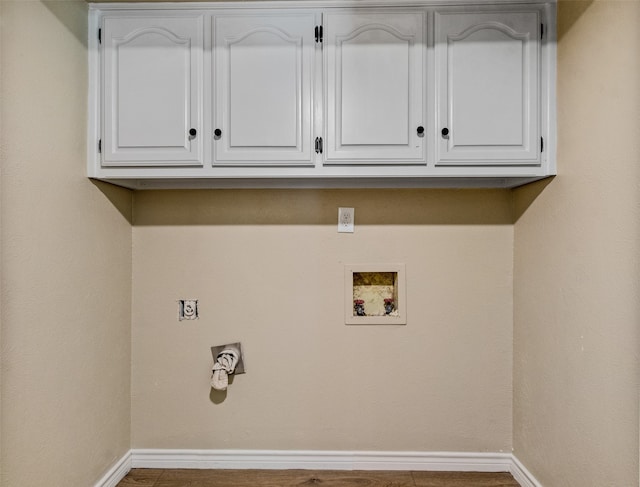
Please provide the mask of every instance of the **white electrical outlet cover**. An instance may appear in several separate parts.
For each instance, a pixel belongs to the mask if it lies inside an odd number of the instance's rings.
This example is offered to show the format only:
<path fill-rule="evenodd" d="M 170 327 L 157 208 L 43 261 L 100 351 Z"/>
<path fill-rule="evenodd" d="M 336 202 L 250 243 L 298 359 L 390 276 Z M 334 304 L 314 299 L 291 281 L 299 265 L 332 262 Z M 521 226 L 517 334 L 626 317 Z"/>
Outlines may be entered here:
<path fill-rule="evenodd" d="M 338 208 L 338 233 L 354 233 L 354 224 L 355 212 L 354 208 Z"/>

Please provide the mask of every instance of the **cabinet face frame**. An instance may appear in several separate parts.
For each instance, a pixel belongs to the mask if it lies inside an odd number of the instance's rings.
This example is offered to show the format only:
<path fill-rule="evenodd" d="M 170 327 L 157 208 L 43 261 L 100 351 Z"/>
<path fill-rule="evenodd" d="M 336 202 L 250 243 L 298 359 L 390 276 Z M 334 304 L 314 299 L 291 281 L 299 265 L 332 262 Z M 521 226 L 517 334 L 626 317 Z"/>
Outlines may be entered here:
<path fill-rule="evenodd" d="M 543 136 L 543 120 L 546 95 L 543 90 L 542 65 L 543 61 L 540 29 L 543 22 L 543 13 L 540 9 L 525 5 L 496 5 L 498 6 L 441 8 L 436 10 L 434 19 L 436 88 L 435 99 L 436 135 L 436 166 L 466 166 L 481 165 L 494 166 L 541 165 L 547 160 L 541 140 Z M 520 75 L 522 80 L 520 98 L 522 102 L 519 118 L 514 119 L 513 110 L 515 103 L 504 103 L 506 113 L 500 121 L 506 134 L 503 143 L 496 143 L 500 136 L 488 130 L 485 141 L 476 135 L 491 124 L 488 114 L 499 105 L 498 98 L 509 90 L 516 91 L 515 84 L 500 87 L 496 71 L 487 73 L 484 78 L 492 78 L 494 82 L 487 90 L 486 81 L 477 70 L 475 82 L 459 82 L 460 75 L 453 64 L 456 58 L 465 47 L 464 42 L 473 36 L 478 36 L 492 32 L 493 38 L 483 41 L 488 45 L 496 39 L 507 39 L 511 46 L 504 43 L 498 46 L 512 55 L 517 42 L 522 43 L 522 62 L 520 68 L 514 70 L 512 65 L 510 74 Z M 486 98 L 477 103 L 477 107 L 460 111 L 461 104 L 469 105 L 470 96 L 459 90 L 461 102 L 456 105 L 456 86 L 464 89 L 466 85 L 473 94 L 473 100 L 480 99 L 480 85 L 485 88 Z M 464 26 L 453 32 L 446 31 L 447 21 L 453 24 L 457 21 Z M 490 56 L 489 63 L 506 65 L 505 60 Z M 513 128 L 521 126 L 519 143 Z M 462 114 L 467 116 L 458 123 L 456 117 Z M 471 135 L 464 125 L 473 129 L 476 133 Z M 493 99 L 497 103 L 490 107 L 488 101 Z M 467 77 L 471 79 L 471 70 L 467 69 Z M 520 29 L 514 29 L 516 23 Z M 449 133 L 440 132 L 446 129 Z"/>
<path fill-rule="evenodd" d="M 196 12 L 162 11 L 158 12 L 124 12 L 105 15 L 101 22 L 102 52 L 100 94 L 101 115 L 100 126 L 101 165 L 105 167 L 116 166 L 203 166 L 205 130 L 203 125 L 204 57 L 204 14 Z M 119 131 L 122 123 L 135 124 L 141 120 L 127 120 L 125 114 L 132 97 L 145 97 L 145 87 L 135 83 L 128 97 L 122 87 L 127 80 L 120 77 L 120 63 L 127 60 L 125 47 L 146 37 L 155 37 L 165 43 L 184 51 L 182 60 L 185 70 L 183 79 L 173 85 L 182 85 L 182 95 L 171 86 L 165 86 L 165 94 L 171 92 L 175 112 L 176 102 L 181 103 L 182 120 L 173 122 L 176 126 L 166 135 L 167 143 L 163 143 L 163 137 L 145 136 L 145 126 L 135 127 L 139 132 L 131 141 L 120 141 Z M 154 105 L 171 104 L 160 96 L 162 89 L 156 89 L 157 99 L 149 98 L 148 102 Z M 151 72 L 162 71 L 161 63 L 143 67 Z M 159 61 L 173 57 L 175 61 L 181 55 L 167 51 L 166 56 L 159 56 Z M 156 82 L 149 79 L 147 83 L 149 93 L 154 91 Z M 154 112 L 154 119 L 162 118 L 162 108 Z M 134 54 L 128 54 L 130 64 L 136 61 Z M 189 129 L 196 129 L 196 136 L 189 136 Z M 150 47 L 143 42 L 141 48 Z"/>

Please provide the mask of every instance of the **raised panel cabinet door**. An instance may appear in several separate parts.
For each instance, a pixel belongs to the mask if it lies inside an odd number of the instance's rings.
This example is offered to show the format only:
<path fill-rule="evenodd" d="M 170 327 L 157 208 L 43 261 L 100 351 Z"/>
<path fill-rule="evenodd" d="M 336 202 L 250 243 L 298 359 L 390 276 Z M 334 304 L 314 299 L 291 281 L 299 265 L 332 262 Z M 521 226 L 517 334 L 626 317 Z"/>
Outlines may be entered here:
<path fill-rule="evenodd" d="M 261 14 L 216 15 L 213 19 L 214 56 L 213 71 L 215 90 L 213 111 L 214 115 L 213 165 L 241 166 L 313 165 L 314 157 L 312 134 L 315 36 L 315 14 L 294 12 L 286 13 L 266 12 Z"/>
<path fill-rule="evenodd" d="M 425 48 L 424 24 L 425 19 L 423 11 L 407 12 L 377 11 L 366 13 L 352 11 L 326 14 L 324 20 L 325 92 L 325 128 L 326 138 L 325 163 L 370 164 L 415 163 L 424 165 L 425 125 L 423 101 L 424 85 L 423 67 Z"/>
<path fill-rule="evenodd" d="M 103 76 L 102 166 L 201 166 L 203 151 L 202 115 L 203 69 L 203 16 L 168 16 L 163 16 L 105 17 L 103 24 Z"/>
<path fill-rule="evenodd" d="M 466 13 L 447 12 L 436 14 L 435 26 L 437 85 L 437 165 L 536 165 L 540 163 L 539 52 L 540 21 L 538 12 L 510 12 Z"/>

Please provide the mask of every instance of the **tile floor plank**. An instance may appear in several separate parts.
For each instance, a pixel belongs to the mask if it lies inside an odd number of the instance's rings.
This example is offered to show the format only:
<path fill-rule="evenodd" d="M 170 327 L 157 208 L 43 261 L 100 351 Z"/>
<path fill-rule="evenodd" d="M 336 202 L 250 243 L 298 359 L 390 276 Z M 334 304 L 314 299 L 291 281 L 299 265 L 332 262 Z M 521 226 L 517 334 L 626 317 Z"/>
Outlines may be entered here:
<path fill-rule="evenodd" d="M 414 472 L 412 474 L 416 487 L 521 487 L 509 473 L 487 473 L 465 472 Z"/>
<path fill-rule="evenodd" d="M 154 487 L 176 487 L 180 486 L 199 487 L 306 487 L 314 486 L 321 487 L 414 487 L 414 483 L 410 472 L 335 471 L 287 470 L 194 470 L 188 471 L 166 470 Z"/>
<path fill-rule="evenodd" d="M 132 469 L 122 481 L 116 487 L 154 487 L 164 470 L 162 469 Z"/>
<path fill-rule="evenodd" d="M 318 470 L 246 470 L 154 469 L 133 469 L 116 487 L 520 487 L 509 473 L 421 472 L 397 471 L 340 471 Z"/>

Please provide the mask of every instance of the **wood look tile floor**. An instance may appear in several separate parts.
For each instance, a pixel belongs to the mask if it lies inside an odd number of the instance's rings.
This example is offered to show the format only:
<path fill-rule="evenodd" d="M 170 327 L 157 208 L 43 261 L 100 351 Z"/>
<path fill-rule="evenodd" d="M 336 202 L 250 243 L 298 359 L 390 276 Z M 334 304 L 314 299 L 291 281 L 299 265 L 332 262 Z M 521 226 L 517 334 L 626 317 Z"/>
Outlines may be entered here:
<path fill-rule="evenodd" d="M 418 472 L 414 471 L 369 471 L 285 470 L 194 470 L 172 469 L 133 469 L 116 487 L 521 487 L 509 473 Z"/>

